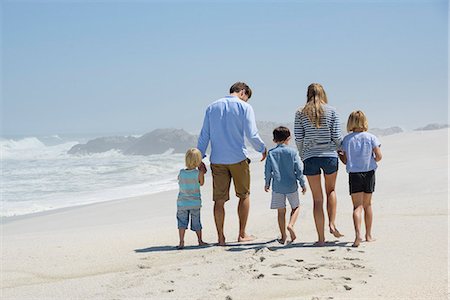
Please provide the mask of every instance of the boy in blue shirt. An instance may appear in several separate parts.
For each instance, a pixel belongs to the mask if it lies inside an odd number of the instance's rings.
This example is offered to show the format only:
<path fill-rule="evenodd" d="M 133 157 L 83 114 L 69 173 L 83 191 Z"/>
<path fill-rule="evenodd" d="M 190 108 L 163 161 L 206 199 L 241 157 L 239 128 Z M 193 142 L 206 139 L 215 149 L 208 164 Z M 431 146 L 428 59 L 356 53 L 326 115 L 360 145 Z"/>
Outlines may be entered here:
<path fill-rule="evenodd" d="M 273 141 L 278 145 L 268 152 L 265 168 L 265 191 L 268 193 L 272 182 L 272 192 L 271 209 L 278 209 L 278 222 L 281 234 L 281 238 L 277 241 L 282 244 L 285 244 L 287 238 L 286 231 L 286 227 L 289 232 L 292 243 L 296 238 L 294 227 L 296 221 L 299 214 L 299 206 L 298 181 L 302 188 L 303 195 L 307 191 L 303 174 L 303 165 L 296 150 L 288 146 L 291 136 L 289 129 L 285 127 L 281 126 L 274 129 L 273 134 Z M 291 207 L 290 219 L 287 228 L 285 219 L 286 213 L 286 197 Z"/>

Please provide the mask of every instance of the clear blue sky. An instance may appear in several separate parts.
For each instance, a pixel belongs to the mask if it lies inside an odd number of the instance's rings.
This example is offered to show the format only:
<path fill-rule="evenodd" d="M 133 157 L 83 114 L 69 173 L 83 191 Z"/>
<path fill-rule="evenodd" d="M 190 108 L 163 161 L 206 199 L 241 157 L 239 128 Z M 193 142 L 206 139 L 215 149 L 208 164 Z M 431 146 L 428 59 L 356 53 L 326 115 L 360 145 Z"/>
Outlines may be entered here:
<path fill-rule="evenodd" d="M 255 93 L 250 102 L 254 108 L 257 120 L 292 122 L 297 107 L 305 103 L 306 87 L 313 82 L 320 82 L 325 88 L 331 105 L 337 108 L 344 123 L 352 109 L 362 109 L 367 113 L 370 127 L 387 127 L 396 125 L 411 129 L 433 122 L 448 123 L 448 2 L 440 0 L 418 1 L 310 1 L 118 1 L 114 2 L 70 1 L 2 1 L 2 96 L 1 118 L 3 134 L 107 133 L 143 133 L 159 127 L 173 127 L 193 130 L 200 129 L 206 105 L 227 94 L 230 85 L 236 81 L 246 81 Z"/>

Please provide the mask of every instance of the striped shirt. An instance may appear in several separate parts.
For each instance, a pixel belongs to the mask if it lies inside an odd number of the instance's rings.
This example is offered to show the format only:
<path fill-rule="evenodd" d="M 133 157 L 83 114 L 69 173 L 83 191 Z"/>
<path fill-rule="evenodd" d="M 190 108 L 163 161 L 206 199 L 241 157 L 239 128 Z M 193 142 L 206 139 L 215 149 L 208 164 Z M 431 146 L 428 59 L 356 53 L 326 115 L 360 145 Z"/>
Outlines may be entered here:
<path fill-rule="evenodd" d="M 338 157 L 337 152 L 338 147 L 340 147 L 342 140 L 341 132 L 338 115 L 337 114 L 336 109 L 324 103 L 322 106 L 324 113 L 320 121 L 321 126 L 318 128 L 309 120 L 307 116 L 302 113 L 300 108 L 296 113 L 294 127 L 295 139 L 300 156 L 303 161 L 312 157 Z"/>
<path fill-rule="evenodd" d="M 186 170 L 188 169 L 181 169 L 178 176 L 179 188 L 179 192 L 177 202 L 177 209 L 182 210 L 197 209 L 201 207 L 201 201 L 199 177 L 199 173 L 198 169 Z"/>

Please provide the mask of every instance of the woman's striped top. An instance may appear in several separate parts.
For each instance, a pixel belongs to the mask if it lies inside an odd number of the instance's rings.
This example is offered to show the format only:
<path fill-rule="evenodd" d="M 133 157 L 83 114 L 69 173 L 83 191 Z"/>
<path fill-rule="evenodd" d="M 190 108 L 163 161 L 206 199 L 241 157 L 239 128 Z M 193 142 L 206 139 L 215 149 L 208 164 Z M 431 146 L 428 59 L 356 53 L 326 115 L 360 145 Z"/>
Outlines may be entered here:
<path fill-rule="evenodd" d="M 201 201 L 199 177 L 199 169 L 193 169 L 190 170 L 186 169 L 181 169 L 179 173 L 178 179 L 179 185 L 179 192 L 177 202 L 177 210 L 183 210 L 196 209 L 201 207 Z"/>
<path fill-rule="evenodd" d="M 340 147 L 342 140 L 340 125 L 336 109 L 326 104 L 322 105 L 324 113 L 320 121 L 321 126 L 318 128 L 309 120 L 307 116 L 302 113 L 302 107 L 296 112 L 294 128 L 295 139 L 300 156 L 303 161 L 312 157 L 338 157 L 337 152 L 338 147 Z"/>

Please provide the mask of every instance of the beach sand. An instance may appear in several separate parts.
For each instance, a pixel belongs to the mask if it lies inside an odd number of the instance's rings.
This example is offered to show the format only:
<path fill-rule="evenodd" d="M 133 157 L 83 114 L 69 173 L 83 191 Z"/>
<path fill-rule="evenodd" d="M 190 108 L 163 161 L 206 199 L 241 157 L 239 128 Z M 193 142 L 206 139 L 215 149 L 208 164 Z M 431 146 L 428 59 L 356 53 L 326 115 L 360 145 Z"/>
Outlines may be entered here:
<path fill-rule="evenodd" d="M 448 187 L 448 129 L 424 132 L 409 132 L 381 138 L 384 157 L 377 172 L 377 183 L 373 201 L 375 243 L 362 243 L 359 248 L 351 248 L 354 237 L 351 200 L 348 194 L 347 176 L 344 165 L 340 166 L 337 185 L 338 205 L 337 224 L 344 237 L 337 240 L 327 233 L 328 244 L 324 247 L 313 247 L 316 237 L 312 213 L 312 198 L 310 192 L 301 197 L 301 211 L 297 226 L 297 242 L 283 247 L 274 240 L 279 236 L 275 211 L 269 209 L 271 195 L 263 190 L 263 163 L 254 160 L 251 165 L 252 178 L 251 209 L 247 231 L 257 237 L 256 241 L 246 244 L 238 242 L 237 198 L 233 197 L 226 205 L 225 232 L 228 244 L 225 248 L 215 246 L 198 248 L 195 233 L 186 231 L 186 250 L 175 250 L 178 240 L 176 221 L 176 190 L 162 193 L 12 218 L 4 219 L 2 226 L 2 246 L 1 287 L 2 299 L 48 298 L 69 299 L 117 299 L 134 298 L 173 299 L 433 299 L 447 299 L 449 294 L 448 275 L 448 232 L 449 228 Z M 202 192 L 203 201 L 202 216 L 204 241 L 215 243 L 216 238 L 211 199 L 212 183 L 209 171 Z"/>

